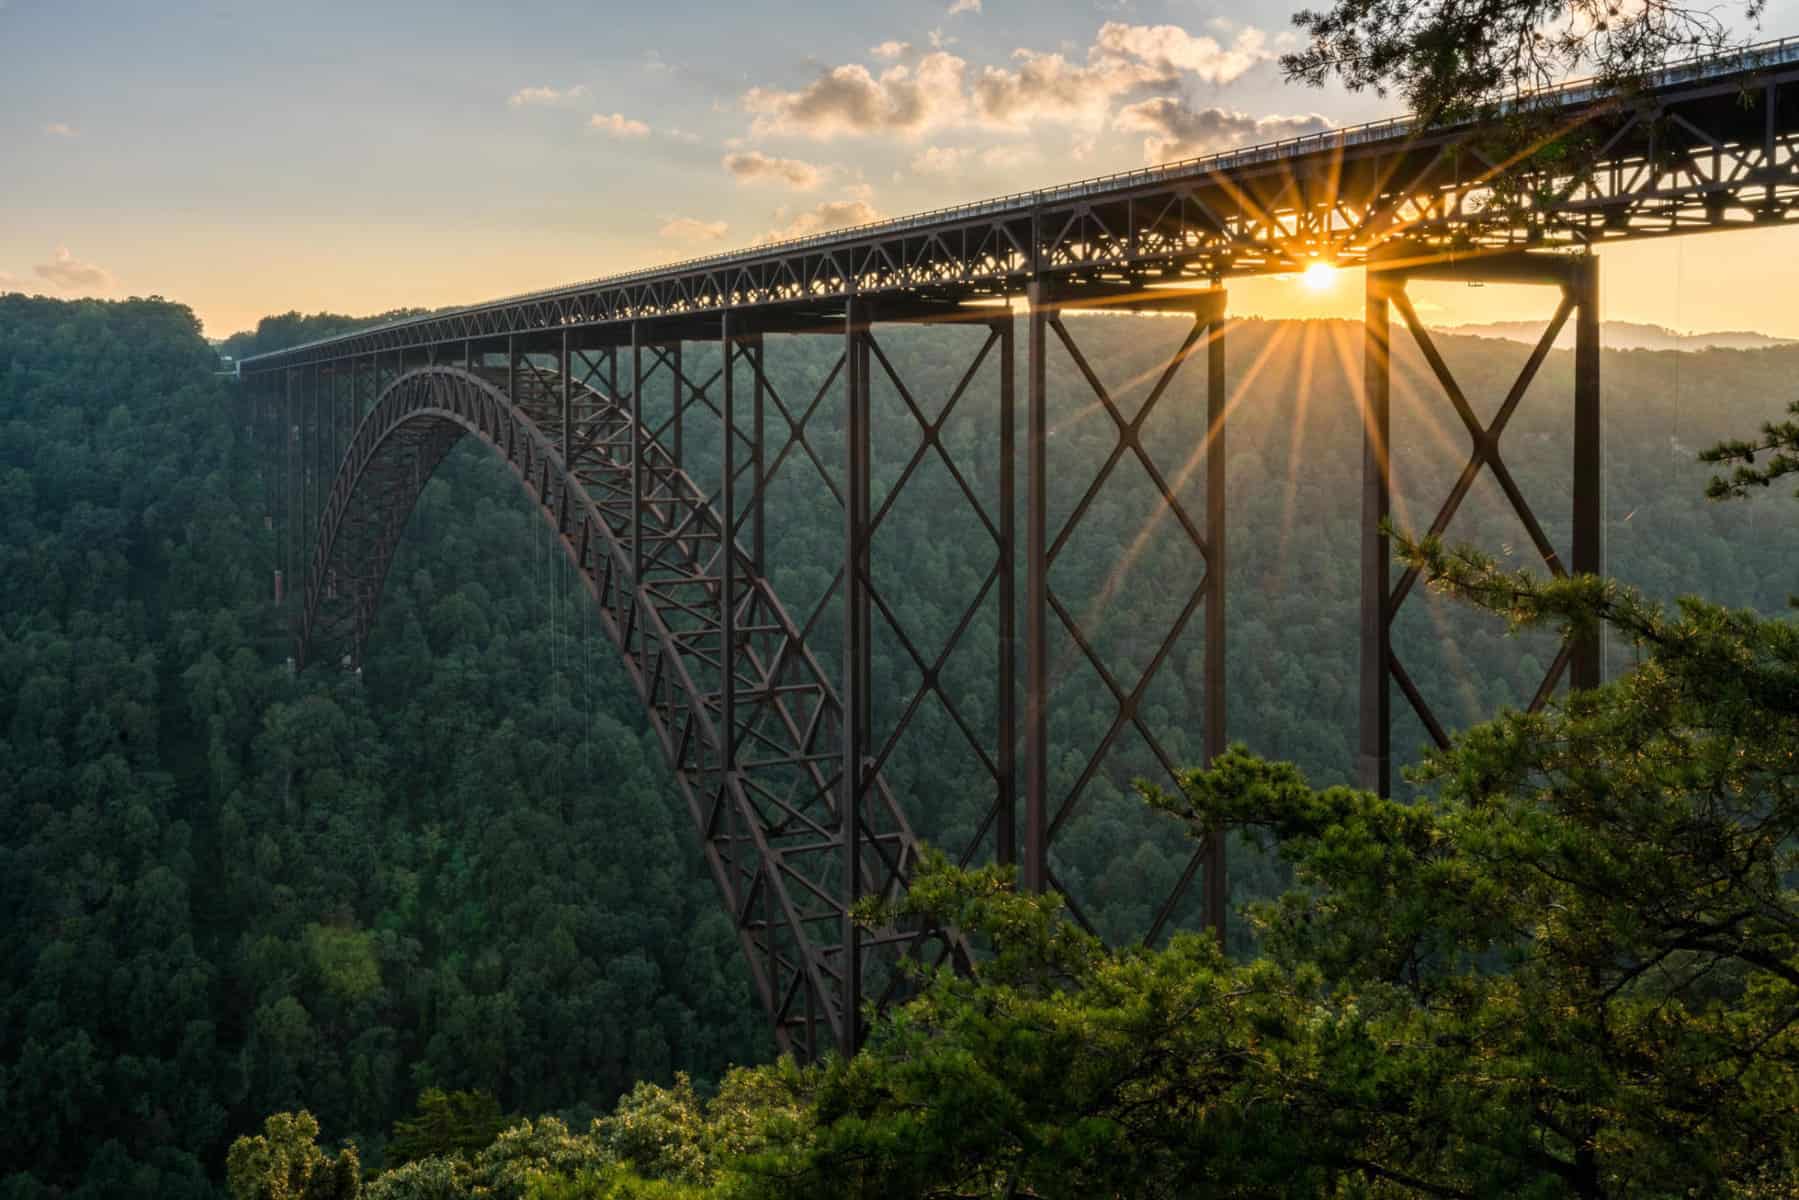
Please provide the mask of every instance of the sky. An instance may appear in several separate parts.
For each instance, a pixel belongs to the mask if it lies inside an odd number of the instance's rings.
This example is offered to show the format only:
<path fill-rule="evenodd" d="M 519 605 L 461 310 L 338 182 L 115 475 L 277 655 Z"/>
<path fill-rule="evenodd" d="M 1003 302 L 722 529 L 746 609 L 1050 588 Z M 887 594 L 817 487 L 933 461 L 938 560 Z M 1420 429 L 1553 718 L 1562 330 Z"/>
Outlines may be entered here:
<path fill-rule="evenodd" d="M 417 0 L 0 0 L 0 288 L 64 296 L 162 295 L 191 305 L 216 338 L 288 309 L 361 313 L 465 303 L 832 228 L 1398 113 L 1393 99 L 1285 84 L 1274 57 L 1293 42 L 1288 3 L 1245 0 L 890 0 L 886 3 L 515 0 L 484 6 Z M 1799 230 L 1777 229 L 1607 247 L 1601 281 L 1604 316 L 1693 330 L 1751 329 L 1799 338 Z M 1271 316 L 1359 316 L 1360 278 L 1345 272 L 1314 287 L 1290 278 L 1232 283 L 1232 311 Z M 1419 305 L 1428 321 L 1447 324 L 1544 315 L 1543 299 L 1523 289 L 1436 289 Z M 1799 34 L 1799 0 L 1771 0 L 1755 38 Z"/>

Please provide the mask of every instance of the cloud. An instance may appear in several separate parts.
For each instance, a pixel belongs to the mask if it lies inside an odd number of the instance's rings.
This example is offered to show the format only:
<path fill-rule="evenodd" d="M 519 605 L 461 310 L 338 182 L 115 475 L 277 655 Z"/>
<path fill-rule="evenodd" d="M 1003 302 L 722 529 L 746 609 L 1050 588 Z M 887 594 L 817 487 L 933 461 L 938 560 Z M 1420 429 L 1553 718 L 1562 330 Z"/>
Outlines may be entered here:
<path fill-rule="evenodd" d="M 1266 48 L 1266 34 L 1252 27 L 1242 29 L 1228 48 L 1209 36 L 1196 37 L 1175 25 L 1142 26 L 1107 21 L 1096 38 L 1094 53 L 1101 58 L 1143 64 L 1160 77 L 1180 72 L 1190 72 L 1204 83 L 1223 84 L 1231 82 L 1274 55 Z"/>
<path fill-rule="evenodd" d="M 824 179 L 825 171 L 813 164 L 799 159 L 772 157 L 755 150 L 725 154 L 721 162 L 725 169 L 741 183 L 777 182 L 797 190 L 811 190 Z"/>
<path fill-rule="evenodd" d="M 67 247 L 58 247 L 51 263 L 34 265 L 33 270 L 36 275 L 60 288 L 93 291 L 109 290 L 113 285 L 113 279 L 109 272 L 99 266 L 75 259 Z"/>
<path fill-rule="evenodd" d="M 665 221 L 658 231 L 662 238 L 691 242 L 715 241 L 723 238 L 728 231 L 728 224 L 723 221 L 708 222 L 688 217 L 675 217 Z"/>
<path fill-rule="evenodd" d="M 532 106 L 540 107 L 560 105 L 585 98 L 590 94 L 586 85 L 576 85 L 562 90 L 552 86 L 525 87 L 514 92 L 508 99 L 509 106 L 517 108 Z"/>
<path fill-rule="evenodd" d="M 1080 124 L 1102 123 L 1115 97 L 1138 81 L 1121 80 L 1108 70 L 1074 64 L 1058 53 L 1041 54 L 1021 50 L 1017 55 L 1018 68 L 986 67 L 973 86 L 974 108 L 984 124 L 1007 128 L 1021 128 L 1041 120 Z"/>
<path fill-rule="evenodd" d="M 958 120 L 963 102 L 965 61 L 940 50 L 926 55 L 913 67 L 895 64 L 876 76 L 861 64 L 848 64 L 828 70 L 806 88 L 793 91 L 756 87 L 744 94 L 741 105 L 755 117 L 751 127 L 756 134 L 797 134 L 823 140 L 842 134 L 861 135 L 884 133 L 908 136 Z"/>
<path fill-rule="evenodd" d="M 816 206 L 793 215 L 786 225 L 769 231 L 755 240 L 759 243 L 781 241 L 872 222 L 879 220 L 881 215 L 866 198 L 823 202 Z"/>
<path fill-rule="evenodd" d="M 986 67 L 973 86 L 974 109 L 984 124 L 1014 129 L 1045 121 L 1095 127 L 1103 124 L 1115 101 L 1146 88 L 1175 86 L 1188 78 L 1213 85 L 1228 84 L 1271 55 L 1260 30 L 1244 29 L 1229 48 L 1209 37 L 1196 37 L 1173 25 L 1147 26 L 1108 21 L 1101 27 L 1084 64 L 1072 62 L 1059 53 L 1014 52 L 1015 68 Z"/>
<path fill-rule="evenodd" d="M 44 126 L 44 133 L 52 136 L 66 138 L 73 138 L 78 136 L 78 132 L 72 125 L 62 122 L 53 122 Z"/>
<path fill-rule="evenodd" d="M 1014 168 L 1036 162 L 1040 156 L 1037 149 L 1034 145 L 1013 143 L 994 146 L 983 151 L 981 157 L 983 164 L 995 168 L 1003 169 Z"/>
<path fill-rule="evenodd" d="M 1273 115 L 1261 117 L 1218 107 L 1195 109 L 1183 98 L 1157 97 L 1126 106 L 1118 114 L 1114 126 L 1122 131 L 1146 133 L 1142 147 L 1146 162 L 1156 163 L 1197 156 L 1233 147 L 1320 132 L 1331 129 L 1331 122 L 1320 114 Z"/>
<path fill-rule="evenodd" d="M 978 14 L 982 12 L 982 0 L 953 0 L 946 12 L 946 16 L 954 16 L 964 13 L 973 13 Z"/>
<path fill-rule="evenodd" d="M 972 126 L 1016 131 L 1044 121 L 1092 129 L 1103 128 L 1119 102 L 1191 83 L 1226 85 L 1273 56 L 1264 33 L 1254 28 L 1242 28 L 1228 44 L 1208 36 L 1197 36 L 1176 25 L 1137 25 L 1111 20 L 1101 26 L 1082 60 L 1057 52 L 1016 49 L 1008 63 L 976 67 L 945 48 L 949 40 L 932 36 L 935 49 L 919 58 L 874 70 L 858 62 L 828 68 L 810 84 L 795 91 L 755 86 L 740 97 L 741 108 L 753 115 L 752 130 L 756 135 L 787 134 L 823 140 L 841 136 L 919 136 L 934 129 Z M 874 58 L 893 60 L 910 53 L 904 42 L 872 47 Z"/>
<path fill-rule="evenodd" d="M 651 128 L 643 121 L 627 118 L 620 113 L 615 112 L 610 114 L 595 114 L 590 117 L 589 127 L 615 138 L 631 138 L 647 136 Z"/>
<path fill-rule="evenodd" d="M 912 157 L 909 166 L 912 173 L 922 175 L 950 175 L 955 173 L 968 156 L 969 151 L 961 148 L 931 146 Z"/>

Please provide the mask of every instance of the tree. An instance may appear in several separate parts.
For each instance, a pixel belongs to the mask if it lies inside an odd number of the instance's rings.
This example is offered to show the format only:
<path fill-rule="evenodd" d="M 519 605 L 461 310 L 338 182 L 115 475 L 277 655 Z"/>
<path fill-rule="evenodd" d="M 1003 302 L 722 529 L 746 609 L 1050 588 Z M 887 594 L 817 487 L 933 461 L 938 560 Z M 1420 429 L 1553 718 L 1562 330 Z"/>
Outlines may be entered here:
<path fill-rule="evenodd" d="M 274 1114 L 266 1119 L 263 1134 L 238 1138 L 227 1155 L 227 1183 L 232 1200 L 358 1200 L 362 1193 L 360 1163 L 353 1145 L 332 1156 L 315 1145 L 320 1126 L 308 1111 Z"/>
<path fill-rule="evenodd" d="M 1779 479 L 1799 471 L 1799 419 L 1764 422 L 1759 437 L 1752 440 L 1736 439 L 1724 441 L 1700 454 L 1701 461 L 1716 464 L 1735 464 L 1735 470 L 1728 476 L 1713 477 L 1706 494 L 1715 499 L 1741 498 L 1750 494 L 1751 489 L 1766 488 Z M 1799 400 L 1788 407 L 1795 418 L 1799 418 Z M 1757 466 L 1757 457 L 1764 454 L 1770 456 L 1764 466 Z"/>
<path fill-rule="evenodd" d="M 815 1081 L 816 1132 L 761 1161 L 755 1173 L 775 1195 L 1061 1196 L 1102 1194 L 1252 1196 L 1790 1196 L 1799 1188 L 1799 755 L 1799 624 L 1687 599 L 1671 611 L 1594 576 L 1541 581 L 1470 550 L 1402 540 L 1402 554 L 1439 589 L 1506 617 L 1514 629 L 1547 626 L 1570 635 L 1604 623 L 1631 639 L 1644 661 L 1625 677 L 1533 714 L 1512 712 L 1464 734 L 1415 773 L 1427 793 L 1409 804 L 1344 787 L 1314 790 L 1297 769 L 1234 749 L 1168 793 L 1144 786 L 1144 797 L 1203 837 L 1221 829 L 1258 836 L 1295 869 L 1296 888 L 1248 910 L 1262 954 L 1235 964 L 1191 936 L 1160 950 L 1107 951 L 1061 919 L 1056 900 L 1013 895 L 1008 875 L 927 865 L 901 909 L 985 936 L 993 952 L 972 977 L 928 974 L 921 997 L 873 1033 L 862 1056 L 826 1068 Z"/>
<path fill-rule="evenodd" d="M 1584 71 L 1615 87 L 1659 65 L 1674 54 L 1723 50 L 1734 40 L 1724 14 L 1733 8 L 1752 23 L 1765 7 L 1765 0 L 1742 0 L 1719 6 L 1688 5 L 1674 0 L 1480 0 L 1476 3 L 1337 0 L 1327 10 L 1301 10 L 1293 19 L 1311 40 L 1304 48 L 1282 55 L 1281 64 L 1288 78 L 1318 87 L 1334 79 L 1353 90 L 1400 91 L 1413 111 L 1433 121 L 1460 119 L 1491 109 L 1500 100 Z"/>
<path fill-rule="evenodd" d="M 386 1146 L 386 1159 L 391 1166 L 398 1166 L 429 1157 L 450 1157 L 468 1159 L 492 1144 L 507 1124 L 497 1101 L 491 1094 L 477 1091 L 446 1091 L 436 1088 L 425 1088 L 419 1095 L 417 1116 L 398 1121 Z"/>

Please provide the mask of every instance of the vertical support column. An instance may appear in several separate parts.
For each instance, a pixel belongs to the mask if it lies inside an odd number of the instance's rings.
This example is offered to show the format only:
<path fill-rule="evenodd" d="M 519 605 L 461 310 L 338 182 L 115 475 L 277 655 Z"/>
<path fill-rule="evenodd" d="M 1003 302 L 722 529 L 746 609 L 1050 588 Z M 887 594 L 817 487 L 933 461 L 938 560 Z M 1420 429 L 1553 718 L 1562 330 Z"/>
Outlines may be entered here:
<path fill-rule="evenodd" d="M 308 571 L 316 513 L 316 487 L 322 459 L 319 411 L 320 370 L 316 363 L 305 368 L 305 384 L 302 403 L 302 432 L 305 467 L 303 477 L 303 517 L 298 544 L 300 553 L 296 563 L 297 570 L 304 573 Z"/>
<path fill-rule="evenodd" d="M 1226 321 L 1223 297 L 1211 312 L 1207 333 L 1206 541 L 1208 549 L 1205 608 L 1205 719 L 1203 743 L 1204 760 L 1209 764 L 1227 748 L 1226 695 L 1226 653 L 1227 537 L 1226 418 L 1227 400 L 1225 349 Z M 1206 845 L 1205 876 L 1206 921 L 1224 946 L 1228 900 L 1224 832 L 1212 832 Z"/>
<path fill-rule="evenodd" d="M 644 377 L 642 357 L 642 330 L 639 322 L 633 321 L 631 327 L 632 379 L 633 383 L 629 409 L 631 417 L 631 469 L 632 473 L 630 546 L 634 587 L 642 587 L 644 568 L 643 541 L 643 504 L 644 482 L 643 461 L 644 441 L 642 395 Z"/>
<path fill-rule="evenodd" d="M 671 375 L 673 410 L 672 408 L 673 438 L 672 450 L 676 468 L 683 470 L 687 469 L 684 454 L 684 407 L 685 379 L 683 374 L 682 343 L 677 339 L 670 348 L 668 359 Z"/>
<path fill-rule="evenodd" d="M 301 452 L 302 456 L 301 493 L 301 516 L 296 567 L 302 570 L 306 567 L 312 527 L 314 478 L 318 468 L 318 441 L 316 425 L 318 370 L 316 364 L 302 368 L 303 387 L 301 401 Z"/>
<path fill-rule="evenodd" d="M 843 795 L 839 813 L 844 861 L 843 991 L 842 1054 L 853 1054 L 860 1044 L 861 932 L 850 911 L 863 892 L 860 865 L 864 789 L 870 739 L 870 601 L 868 587 L 870 560 L 870 400 L 867 335 L 868 307 L 852 297 L 845 308 L 845 431 L 846 435 L 843 690 Z"/>
<path fill-rule="evenodd" d="M 735 405 L 733 315 L 728 308 L 721 314 L 722 390 L 720 406 L 722 430 L 721 467 L 721 504 L 722 508 L 720 610 L 721 643 L 720 648 L 722 738 L 721 787 L 725 786 L 725 777 L 735 769 L 737 757 L 737 728 L 735 656 L 737 652 L 736 616 L 737 593 L 736 532 L 737 526 Z"/>
<path fill-rule="evenodd" d="M 509 334 L 507 338 L 507 398 L 509 403 L 516 404 L 518 393 L 518 358 L 515 336 Z"/>
<path fill-rule="evenodd" d="M 753 336 L 754 391 L 752 420 L 753 430 L 751 447 L 753 488 L 752 507 L 752 537 L 751 560 L 757 573 L 766 575 L 765 514 L 766 467 L 765 456 L 765 398 L 767 392 L 765 362 L 766 345 L 763 336 L 759 333 Z"/>
<path fill-rule="evenodd" d="M 558 367 L 561 387 L 560 406 L 560 417 L 561 455 L 567 465 L 573 444 L 572 431 L 572 389 L 569 332 L 565 327 L 561 335 Z"/>
<path fill-rule="evenodd" d="M 1043 892 L 1048 886 L 1047 847 L 1048 811 L 1048 651 L 1047 647 L 1048 593 L 1046 358 L 1050 311 L 1045 286 L 1040 279 L 1028 283 L 1026 482 L 1027 533 L 1024 552 L 1027 560 L 1025 726 L 1025 821 L 1020 883 L 1026 892 Z"/>
<path fill-rule="evenodd" d="M 295 515 L 294 511 L 295 491 L 294 471 L 297 454 L 297 426 L 295 420 L 295 369 L 286 367 L 283 371 L 284 392 L 281 431 L 282 464 L 281 479 L 283 497 L 282 506 L 282 558 L 284 573 L 290 580 L 293 574 Z"/>
<path fill-rule="evenodd" d="M 1390 310 L 1392 289 L 1404 287 L 1403 278 L 1370 265 L 1366 278 L 1365 321 L 1365 368 L 1362 413 L 1364 434 L 1361 557 L 1359 786 L 1383 796 L 1391 794 L 1389 665 L 1391 628 L 1390 613 L 1390 542 L 1383 528 L 1390 511 L 1391 472 L 1390 411 Z"/>
<path fill-rule="evenodd" d="M 1590 254 L 1571 263 L 1569 286 L 1575 306 L 1576 334 L 1574 385 L 1571 572 L 1597 574 L 1603 570 L 1603 496 L 1600 366 L 1599 261 Z M 1575 689 L 1596 687 L 1602 680 L 1602 634 L 1597 630 L 1574 641 L 1570 661 L 1570 686 Z"/>
<path fill-rule="evenodd" d="M 1017 858 L 1018 737 L 1016 704 L 1017 700 L 1016 491 L 1016 416 L 1015 407 L 1016 342 L 1014 317 L 1009 312 L 992 326 L 999 337 L 999 441 L 998 504 L 999 535 L 998 726 L 997 732 L 998 794 L 996 798 L 995 859 L 1002 866 L 1015 865 Z"/>
<path fill-rule="evenodd" d="M 330 483 L 334 478 L 339 456 L 339 424 L 338 413 L 340 402 L 340 379 L 339 362 L 333 361 L 330 367 L 328 401 L 329 443 L 327 449 L 327 472 L 321 475 L 321 481 L 325 486 L 323 494 L 328 500 Z"/>

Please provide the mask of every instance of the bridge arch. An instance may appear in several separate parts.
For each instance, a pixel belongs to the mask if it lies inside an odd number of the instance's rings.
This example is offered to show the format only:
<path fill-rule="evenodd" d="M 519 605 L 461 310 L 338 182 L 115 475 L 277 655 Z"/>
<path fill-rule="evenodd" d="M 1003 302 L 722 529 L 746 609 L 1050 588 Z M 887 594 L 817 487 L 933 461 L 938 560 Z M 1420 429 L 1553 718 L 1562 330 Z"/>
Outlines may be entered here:
<path fill-rule="evenodd" d="M 894 992 L 901 984 L 892 964 L 900 949 L 946 938 L 929 930 L 896 930 L 850 939 L 840 782 L 842 704 L 760 570 L 730 538 L 706 494 L 652 438 L 637 436 L 628 406 L 586 385 L 568 387 L 551 371 L 513 375 L 432 364 L 404 372 L 384 389 L 353 434 L 320 514 L 299 615 L 298 662 L 359 663 L 400 536 L 427 481 L 458 442 L 471 435 L 505 461 L 581 576 L 606 634 L 617 650 L 673 771 L 781 1049 L 806 1059 L 854 1045 L 854 996 Z M 891 793 L 880 785 L 856 823 L 860 894 L 893 895 L 903 888 L 917 859 L 918 844 Z M 579 423 L 559 421 L 565 390 L 580 392 Z M 633 479 L 642 471 L 641 502 L 633 506 Z M 736 664 L 727 700 L 723 663 Z M 728 625 L 736 654 L 724 654 Z"/>

